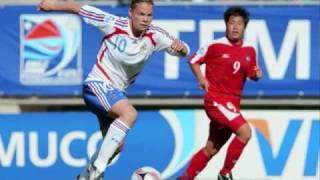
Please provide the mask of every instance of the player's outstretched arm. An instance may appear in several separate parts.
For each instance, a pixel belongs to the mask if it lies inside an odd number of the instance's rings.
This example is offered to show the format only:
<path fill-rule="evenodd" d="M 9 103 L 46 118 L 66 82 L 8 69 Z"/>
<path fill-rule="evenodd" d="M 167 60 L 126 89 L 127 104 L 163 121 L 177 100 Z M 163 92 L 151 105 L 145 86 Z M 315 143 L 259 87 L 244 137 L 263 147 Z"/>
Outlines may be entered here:
<path fill-rule="evenodd" d="M 184 56 L 188 55 L 189 51 L 189 49 L 187 45 L 187 44 L 182 41 L 178 39 L 176 39 L 172 42 L 171 47 L 171 49 L 177 52 L 179 56 Z"/>
<path fill-rule="evenodd" d="M 39 3 L 38 8 L 38 10 L 45 11 L 62 11 L 72 13 L 78 13 L 83 5 L 83 4 L 70 1 L 52 0 L 43 0 Z"/>

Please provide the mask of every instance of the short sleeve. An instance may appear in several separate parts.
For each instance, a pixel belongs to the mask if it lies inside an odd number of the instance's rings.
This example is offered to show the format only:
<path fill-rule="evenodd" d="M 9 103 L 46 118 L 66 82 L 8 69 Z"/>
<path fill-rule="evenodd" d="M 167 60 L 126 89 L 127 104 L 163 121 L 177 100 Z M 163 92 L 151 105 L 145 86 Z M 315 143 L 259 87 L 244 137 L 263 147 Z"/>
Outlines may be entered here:
<path fill-rule="evenodd" d="M 205 59 L 205 57 L 208 51 L 209 45 L 205 45 L 205 46 L 199 48 L 196 53 L 193 54 L 189 59 L 189 63 L 193 64 L 197 63 L 201 64 L 204 63 Z"/>
<path fill-rule="evenodd" d="M 165 49 L 170 48 L 171 45 L 174 39 L 174 37 L 170 35 L 167 31 L 157 26 L 151 25 L 150 24 L 149 30 L 155 35 L 153 35 L 156 42 L 155 46 L 155 50 L 158 51 Z"/>
<path fill-rule="evenodd" d="M 165 51 L 171 55 L 176 56 L 180 56 L 180 53 L 176 51 L 171 48 L 171 45 L 175 39 L 172 35 L 171 35 L 165 30 L 159 27 L 152 25 L 148 28 L 154 33 L 154 35 L 156 42 L 155 46 L 155 50 L 158 51 L 165 49 Z M 187 55 L 190 51 L 190 49 L 188 45 L 188 44 L 182 41 L 186 47 L 187 49 Z"/>

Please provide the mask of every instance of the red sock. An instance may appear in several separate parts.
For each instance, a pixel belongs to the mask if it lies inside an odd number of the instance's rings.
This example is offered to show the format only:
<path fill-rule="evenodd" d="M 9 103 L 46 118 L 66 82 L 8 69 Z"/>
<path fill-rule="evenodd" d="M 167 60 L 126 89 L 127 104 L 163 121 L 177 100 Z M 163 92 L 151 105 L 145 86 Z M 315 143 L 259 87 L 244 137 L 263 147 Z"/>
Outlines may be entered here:
<path fill-rule="evenodd" d="M 225 175 L 229 173 L 232 169 L 236 163 L 240 156 L 243 150 L 246 145 L 245 143 L 240 140 L 236 137 L 235 137 L 230 144 L 228 148 L 226 157 L 224 165 L 221 171 L 220 172 L 221 175 Z"/>
<path fill-rule="evenodd" d="M 181 178 L 180 176 L 180 180 L 193 180 L 195 176 L 199 173 L 205 168 L 207 164 L 210 159 L 206 154 L 205 154 L 203 149 L 201 149 L 193 156 L 189 165 L 185 173 Z"/>

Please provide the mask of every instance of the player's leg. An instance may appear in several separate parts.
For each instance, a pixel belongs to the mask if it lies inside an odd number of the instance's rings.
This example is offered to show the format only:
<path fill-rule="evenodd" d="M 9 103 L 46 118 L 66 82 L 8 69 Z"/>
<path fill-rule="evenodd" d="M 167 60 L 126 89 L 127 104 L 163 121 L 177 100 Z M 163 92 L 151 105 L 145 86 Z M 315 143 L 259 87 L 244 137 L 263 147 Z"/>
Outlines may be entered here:
<path fill-rule="evenodd" d="M 95 109 L 94 113 L 96 114 L 98 121 L 99 119 L 100 131 L 101 133 L 103 138 L 104 138 L 111 124 L 115 118 L 114 116 L 109 116 L 111 115 L 105 116 L 107 115 L 100 112 L 102 111 L 97 111 L 97 109 Z M 77 178 L 77 180 L 85 180 L 89 179 L 89 166 L 96 160 L 99 151 L 96 151 L 91 157 L 89 161 L 89 162 L 81 173 Z M 115 157 L 122 151 L 124 144 L 125 143 L 121 143 L 118 147 L 114 154 L 112 156 L 108 161 L 107 164 L 110 164 Z"/>
<path fill-rule="evenodd" d="M 226 126 L 225 125 L 226 119 L 221 112 L 220 112 L 216 109 L 211 109 L 210 111 L 206 111 L 207 115 L 211 119 L 209 133 L 208 142 L 204 150 L 206 154 L 210 157 L 211 157 L 218 153 L 223 146 L 228 140 L 232 134 L 232 130 Z"/>
<path fill-rule="evenodd" d="M 98 116 L 100 127 L 100 131 L 102 135 L 103 139 L 105 137 L 110 126 L 114 119 L 116 119 L 116 116 L 108 114 L 108 116 L 107 117 L 103 116 Z M 122 141 L 119 145 L 116 150 L 107 162 L 107 165 L 109 165 L 114 159 L 122 150 L 124 146 L 124 141 Z M 95 153 L 91 161 L 92 162 L 97 158 L 98 152 L 95 152 Z"/>
<path fill-rule="evenodd" d="M 232 176 L 231 171 L 239 158 L 242 154 L 243 150 L 250 139 L 251 135 L 251 130 L 248 124 L 244 119 L 239 110 L 229 102 L 228 101 L 226 105 L 222 104 L 216 104 L 217 108 L 225 117 L 228 121 L 226 122 L 228 122 L 226 126 L 230 128 L 236 135 L 228 146 L 227 153 L 223 167 L 220 172 L 219 176 L 218 177 L 219 180 L 228 180 L 232 179 Z"/>
<path fill-rule="evenodd" d="M 207 164 L 213 156 L 217 154 L 221 148 L 225 143 L 227 141 L 231 134 L 229 130 L 225 129 L 221 130 L 220 129 L 218 133 L 216 130 L 214 134 L 224 134 L 224 135 L 214 139 L 208 140 L 206 146 L 198 151 L 192 158 L 184 174 L 180 178 L 180 180 L 191 180 L 195 178 L 206 166 Z"/>
<path fill-rule="evenodd" d="M 99 120 L 100 127 L 100 131 L 102 135 L 103 139 L 105 137 L 108 130 L 110 126 L 110 125 L 113 121 L 113 120 L 117 118 L 117 116 L 115 114 L 109 113 L 107 117 L 103 115 L 102 116 L 97 115 L 97 116 Z M 107 163 L 109 165 L 114 159 L 122 150 L 124 146 L 124 141 L 122 141 L 119 145 L 115 152 L 110 158 Z M 93 160 L 95 160 L 97 156 L 97 152 L 94 154 L 96 154 L 95 158 Z M 90 161 L 92 162 L 94 161 Z"/>
<path fill-rule="evenodd" d="M 132 105 L 131 105 L 127 99 L 122 99 L 114 104 L 111 108 L 112 112 L 118 115 L 118 118 L 115 119 L 110 126 L 108 131 L 103 141 L 97 158 L 94 163 L 94 165 L 100 172 L 104 171 L 107 165 L 108 160 L 111 158 L 116 151 L 118 147 L 124 139 L 128 131 L 133 124 L 135 120 L 137 115 L 136 111 Z"/>
<path fill-rule="evenodd" d="M 207 143 L 205 147 L 200 149 L 192 158 L 185 172 L 179 179 L 182 180 L 191 180 L 195 178 L 206 166 L 209 161 L 214 155 L 218 153 L 221 148 L 227 141 L 230 137 L 232 133 L 232 132 L 229 128 L 223 127 L 225 126 L 221 124 L 216 120 L 221 118 L 221 116 L 217 110 L 212 109 L 206 111 L 209 118 L 211 119 L 209 131 L 209 135 Z"/>
<path fill-rule="evenodd" d="M 96 179 L 101 176 L 105 169 L 109 160 L 117 150 L 124 138 L 126 133 L 129 129 L 129 125 L 123 122 L 120 118 L 124 118 L 117 112 L 117 109 L 122 109 L 130 114 L 131 119 L 126 117 L 125 118 L 129 123 L 130 119 L 133 122 L 136 117 L 136 112 L 134 108 L 128 107 L 126 105 L 129 104 L 127 98 L 124 93 L 108 84 L 101 82 L 96 82 L 87 82 L 84 86 L 84 99 L 86 103 L 93 112 L 99 117 L 99 121 L 108 123 L 108 126 L 101 126 L 102 134 L 105 135 L 101 146 L 97 154 L 97 158 L 89 167 L 90 179 Z M 110 117 L 110 114 L 116 115 L 113 117 L 111 115 L 111 121 L 107 118 L 100 118 L 103 117 Z M 117 118 L 112 120 L 115 116 Z"/>
<path fill-rule="evenodd" d="M 83 86 L 83 95 L 84 101 L 87 106 L 96 116 L 99 122 L 100 130 L 101 133 L 103 138 L 113 120 L 107 116 L 107 113 L 104 107 L 101 103 L 99 99 L 93 91 L 88 85 L 86 82 Z M 76 180 L 88 180 L 89 178 L 89 169 L 90 165 L 94 162 L 97 157 L 98 153 L 98 151 L 96 151 L 90 158 L 89 162 L 81 173 L 77 176 Z"/>
<path fill-rule="evenodd" d="M 235 119 L 233 120 L 236 121 L 242 122 L 240 126 L 240 127 L 235 126 L 234 125 L 233 130 L 236 135 L 231 142 L 228 147 L 226 156 L 224 164 L 222 170 L 220 171 L 220 175 L 222 176 L 226 176 L 231 173 L 231 171 L 237 162 L 241 155 L 245 147 L 249 141 L 251 137 L 251 131 L 250 127 L 246 121 L 245 123 L 245 121 L 241 115 Z M 228 178 L 231 179 L 233 178 Z M 220 179 L 223 180 L 225 179 Z"/>

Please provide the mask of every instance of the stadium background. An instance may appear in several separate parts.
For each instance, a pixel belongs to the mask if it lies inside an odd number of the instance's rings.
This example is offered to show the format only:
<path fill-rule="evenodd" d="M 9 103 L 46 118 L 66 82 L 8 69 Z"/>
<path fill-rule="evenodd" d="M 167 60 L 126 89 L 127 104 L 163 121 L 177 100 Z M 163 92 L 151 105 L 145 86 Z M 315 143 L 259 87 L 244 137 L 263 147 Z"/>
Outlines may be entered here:
<path fill-rule="evenodd" d="M 44 14 L 36 11 L 36 1 L 2 1 L 0 12 L 0 58 L 0 179 L 8 180 L 31 179 L 38 180 L 71 179 L 82 170 L 91 154 L 100 143 L 97 121 L 84 105 L 81 96 L 81 82 L 92 66 L 99 47 L 101 35 L 98 30 L 85 24 L 76 16 L 59 13 Z M 222 36 L 224 31 L 222 13 L 229 5 L 244 5 L 251 13 L 251 21 L 247 30 L 246 39 L 256 45 L 260 64 L 265 78 L 259 83 L 247 82 L 242 103 L 243 113 L 252 126 L 253 137 L 243 156 L 237 165 L 234 174 L 237 179 L 248 180 L 270 179 L 289 180 L 319 180 L 320 120 L 320 56 L 320 3 L 316 1 L 163 1 L 156 1 L 154 22 L 189 43 L 193 52 L 208 41 Z M 161 171 L 164 179 L 173 179 L 181 173 L 192 154 L 204 144 L 206 139 L 208 121 L 202 107 L 202 92 L 196 89 L 196 82 L 187 66 L 186 58 L 178 59 L 170 57 L 161 52 L 153 56 L 136 82 L 127 92 L 133 104 L 139 109 L 138 121 L 127 137 L 126 148 L 107 171 L 107 177 L 116 180 L 128 179 L 136 168 L 147 165 L 152 166 Z M 126 16 L 127 12 L 126 1 L 90 1 L 89 3 L 116 14 Z M 215 179 L 224 158 L 224 147 L 204 171 L 199 175 L 198 179 Z"/>

